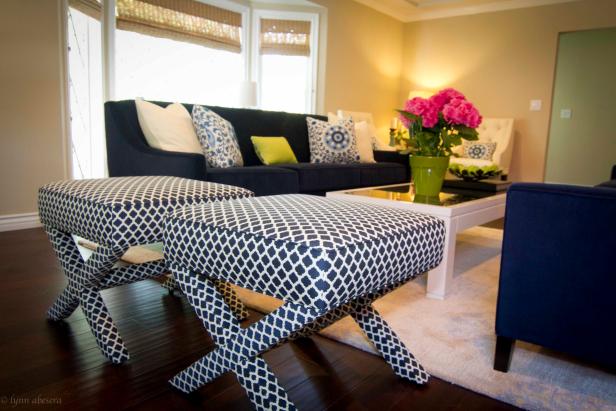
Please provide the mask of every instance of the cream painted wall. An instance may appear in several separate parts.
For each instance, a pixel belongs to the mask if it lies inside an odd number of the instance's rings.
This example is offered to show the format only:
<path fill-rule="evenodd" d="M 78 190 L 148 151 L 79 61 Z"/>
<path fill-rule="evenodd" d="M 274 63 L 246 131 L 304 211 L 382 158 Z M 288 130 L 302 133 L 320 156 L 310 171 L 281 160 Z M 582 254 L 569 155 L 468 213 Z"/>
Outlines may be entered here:
<path fill-rule="evenodd" d="M 399 94 L 403 44 L 403 23 L 352 0 L 312 0 L 327 8 L 328 21 L 327 28 L 327 57 L 325 75 L 325 86 L 324 107 L 326 112 L 341 109 L 368 112 L 372 113 L 381 138 L 388 142 L 388 129 L 391 118 L 395 116 L 394 110 L 400 107 Z"/>
<path fill-rule="evenodd" d="M 616 116 L 616 83 L 613 79 L 616 68 L 616 28 L 581 31 L 561 34 L 559 42 L 554 93 L 546 167 L 545 181 L 572 184 L 593 185 L 608 180 L 612 166 L 616 163 L 616 132 L 612 121 Z M 570 118 L 561 118 L 561 109 L 569 109 L 573 112 Z"/>
<path fill-rule="evenodd" d="M 540 181 L 544 179 L 545 163 L 558 37 L 561 32 L 616 26 L 616 0 L 586 0 L 570 3 L 410 23 L 405 25 L 404 34 L 403 68 L 400 90 L 399 102 L 403 101 L 410 90 L 423 89 L 436 89 L 447 86 L 455 87 L 465 93 L 478 107 L 485 117 L 515 117 L 515 138 L 511 177 L 515 180 Z M 530 99 L 542 99 L 544 108 L 538 112 L 529 112 Z"/>
<path fill-rule="evenodd" d="M 62 40 L 60 0 L 1 0 L 0 5 L 0 86 L 2 97 L 0 104 L 0 199 L 0 215 L 28 213 L 36 211 L 37 188 L 50 181 L 64 178 L 67 174 L 64 143 L 63 83 Z"/>

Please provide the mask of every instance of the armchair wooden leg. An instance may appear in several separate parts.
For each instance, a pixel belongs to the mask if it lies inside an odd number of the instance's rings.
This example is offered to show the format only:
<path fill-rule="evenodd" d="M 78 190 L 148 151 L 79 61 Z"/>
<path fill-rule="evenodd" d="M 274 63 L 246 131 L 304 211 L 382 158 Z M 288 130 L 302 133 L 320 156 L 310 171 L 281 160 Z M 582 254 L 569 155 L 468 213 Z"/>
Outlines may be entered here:
<path fill-rule="evenodd" d="M 497 336 L 495 353 L 494 362 L 494 369 L 498 371 L 504 372 L 508 372 L 510 365 L 514 347 L 516 340 L 511 338 L 501 336 Z"/>

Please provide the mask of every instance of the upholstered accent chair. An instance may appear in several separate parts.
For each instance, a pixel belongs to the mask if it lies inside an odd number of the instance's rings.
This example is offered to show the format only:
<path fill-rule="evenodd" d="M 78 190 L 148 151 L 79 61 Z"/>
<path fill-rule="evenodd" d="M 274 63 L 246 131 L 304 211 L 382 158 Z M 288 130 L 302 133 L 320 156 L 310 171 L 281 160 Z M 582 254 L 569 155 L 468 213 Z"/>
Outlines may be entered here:
<path fill-rule="evenodd" d="M 491 160 L 474 159 L 459 157 L 451 160 L 453 162 L 465 165 L 472 165 L 483 166 L 495 164 L 499 166 L 503 171 L 504 176 L 509 174 L 511 161 L 513 150 L 513 128 L 514 120 L 511 118 L 484 118 L 477 130 L 479 134 L 479 142 L 496 142 L 496 148 Z M 459 146 L 453 151 L 462 156 L 462 146 Z"/>
<path fill-rule="evenodd" d="M 595 187 L 531 183 L 514 183 L 508 190 L 495 325 L 496 339 L 494 370 L 508 372 L 516 340 L 528 342 L 578 357 L 616 370 L 616 328 L 614 324 L 616 279 L 613 258 L 616 247 L 616 220 L 613 215 L 616 208 L 616 187 L 606 184 Z M 612 177 L 616 178 L 616 165 Z"/>

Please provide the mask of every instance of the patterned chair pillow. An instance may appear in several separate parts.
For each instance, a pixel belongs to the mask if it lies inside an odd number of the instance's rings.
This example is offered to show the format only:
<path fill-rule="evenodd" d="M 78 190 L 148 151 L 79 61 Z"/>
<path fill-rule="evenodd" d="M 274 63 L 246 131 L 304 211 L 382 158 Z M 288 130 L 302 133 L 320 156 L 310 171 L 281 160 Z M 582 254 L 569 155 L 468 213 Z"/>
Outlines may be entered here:
<path fill-rule="evenodd" d="M 463 157 L 477 159 L 487 160 L 491 161 L 496 148 L 497 142 L 483 142 L 463 141 Z"/>
<path fill-rule="evenodd" d="M 358 152 L 353 120 L 347 119 L 331 123 L 308 117 L 306 119 L 308 127 L 310 154 L 310 163 L 332 163 L 347 164 L 358 163 L 360 158 Z"/>
<path fill-rule="evenodd" d="M 230 122 L 226 120 L 211 110 L 202 106 L 194 105 L 192 111 L 192 119 L 195 130 L 198 137 L 208 166 L 214 168 L 218 168 L 239 167 L 243 166 L 243 160 L 235 132 L 233 127 Z"/>

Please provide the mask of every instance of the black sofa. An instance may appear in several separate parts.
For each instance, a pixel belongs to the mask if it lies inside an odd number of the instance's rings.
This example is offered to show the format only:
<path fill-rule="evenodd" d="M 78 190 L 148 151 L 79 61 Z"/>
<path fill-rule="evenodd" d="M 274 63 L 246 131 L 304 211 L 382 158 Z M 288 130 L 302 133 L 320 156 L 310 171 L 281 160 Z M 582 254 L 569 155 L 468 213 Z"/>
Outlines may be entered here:
<path fill-rule="evenodd" d="M 310 157 L 306 119 L 307 115 L 247 109 L 207 107 L 232 123 L 237 135 L 245 166 L 220 169 L 207 167 L 203 155 L 197 154 L 169 152 L 152 148 L 147 143 L 138 122 L 135 102 L 130 100 L 105 103 L 105 117 L 108 167 L 110 176 L 154 175 L 168 175 L 227 184 L 246 188 L 258 195 L 268 195 L 294 193 L 323 194 L 328 191 L 407 182 L 411 178 L 407 157 L 394 152 L 375 152 L 375 164 L 313 164 L 309 162 Z M 252 135 L 263 136 L 286 136 L 298 160 L 298 164 L 264 166 L 256 156 L 250 139 Z M 324 116 L 310 115 L 315 118 L 326 120 Z M 184 104 L 190 113 L 193 105 Z M 153 102 L 164 107 L 170 103 Z"/>
<path fill-rule="evenodd" d="M 616 277 L 612 255 L 616 249 L 616 166 L 613 167 L 611 180 L 596 187 L 586 187 L 536 183 L 514 184 L 508 189 L 496 319 L 496 343 L 494 369 L 505 372 L 509 371 L 515 340 L 522 340 L 576 356 L 616 370 L 616 330 L 614 326 Z"/>
<path fill-rule="evenodd" d="M 616 188 L 616 166 L 615 164 L 612 168 L 611 173 L 610 180 L 604 182 L 599 184 L 598 186 L 601 187 Z"/>

